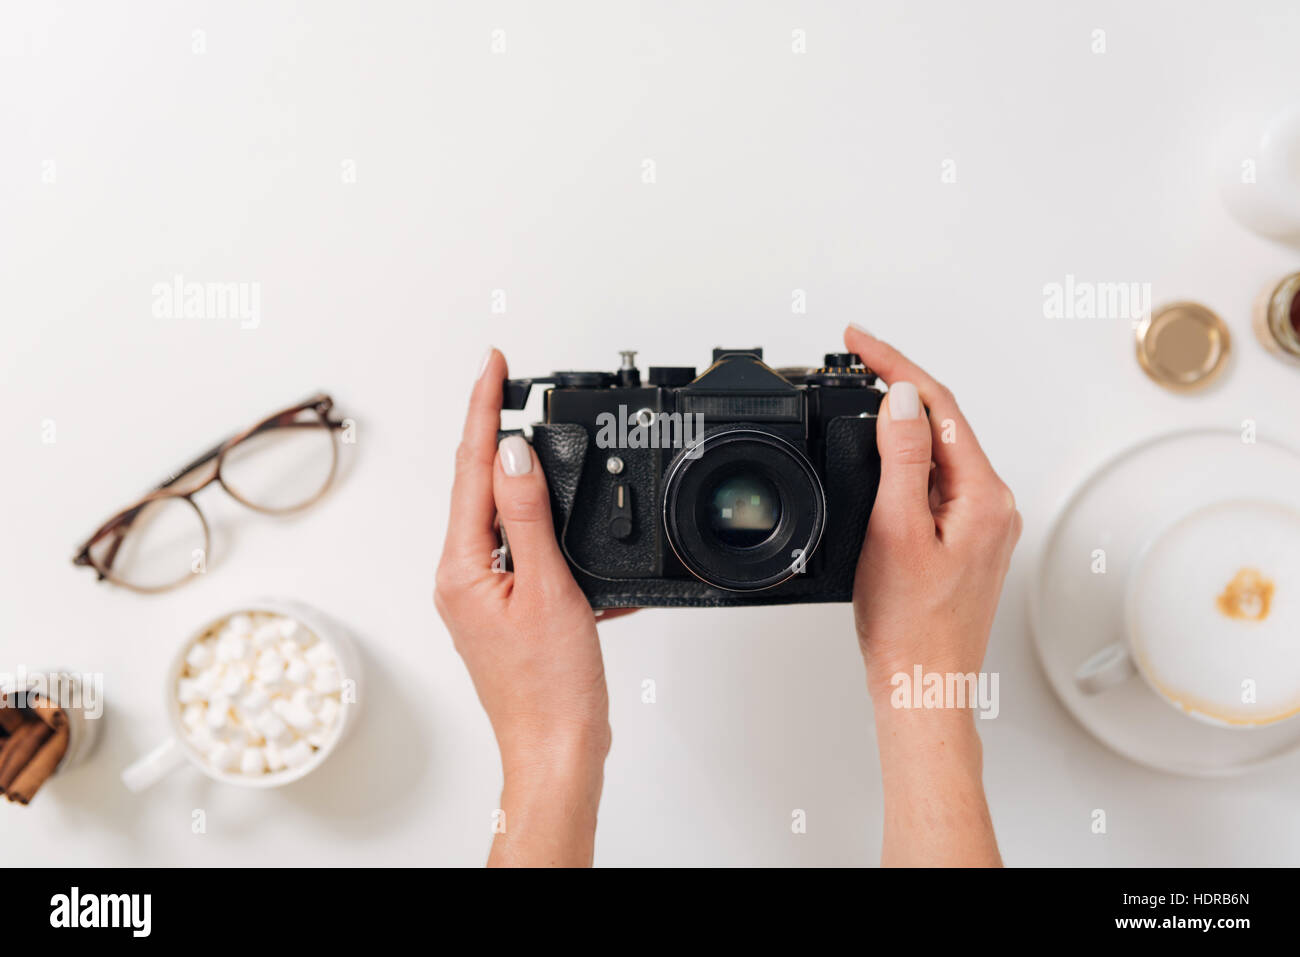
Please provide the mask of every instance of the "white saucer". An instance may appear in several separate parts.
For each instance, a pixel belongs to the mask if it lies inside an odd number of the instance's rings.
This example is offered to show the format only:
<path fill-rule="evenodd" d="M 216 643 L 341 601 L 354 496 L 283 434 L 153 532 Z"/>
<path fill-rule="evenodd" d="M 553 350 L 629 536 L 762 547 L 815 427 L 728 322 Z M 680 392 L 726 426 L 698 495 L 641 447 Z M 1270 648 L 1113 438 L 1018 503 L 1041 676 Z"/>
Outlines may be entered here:
<path fill-rule="evenodd" d="M 1300 748 L 1300 717 L 1266 727 L 1226 729 L 1192 719 L 1156 694 L 1136 675 L 1120 686 L 1098 694 L 1086 695 L 1075 686 L 1074 673 L 1083 661 L 1107 645 L 1121 639 L 1125 585 L 1130 566 L 1146 542 L 1179 517 L 1213 502 L 1232 499 L 1263 499 L 1300 509 L 1300 454 L 1268 442 L 1244 443 L 1239 432 L 1193 431 L 1159 437 L 1125 451 L 1102 466 L 1073 493 L 1048 534 L 1030 596 L 1030 619 L 1039 658 L 1049 681 L 1069 712 L 1102 743 L 1139 764 L 1177 774 L 1212 776 L 1238 774 Z M 1092 571 L 1096 549 L 1105 549 L 1105 574 Z"/>

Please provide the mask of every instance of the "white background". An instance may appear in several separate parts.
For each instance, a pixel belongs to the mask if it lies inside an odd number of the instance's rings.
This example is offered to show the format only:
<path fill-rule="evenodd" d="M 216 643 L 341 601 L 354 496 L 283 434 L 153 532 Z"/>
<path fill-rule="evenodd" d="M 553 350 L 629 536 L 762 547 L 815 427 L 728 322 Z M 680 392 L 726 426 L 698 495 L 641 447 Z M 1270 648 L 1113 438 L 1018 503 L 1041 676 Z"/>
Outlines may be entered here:
<path fill-rule="evenodd" d="M 1247 234 L 1221 211 L 1210 174 L 1215 136 L 1241 108 L 1279 104 L 1299 89 L 1300 14 L 1289 0 L 1271 2 L 1043 3 L 33 3 L 7 6 L 0 28 L 0 321 L 2 325 L 0 661 L 104 672 L 109 708 L 92 762 L 53 781 L 30 808 L 0 807 L 7 864 L 478 864 L 485 858 L 500 778 L 491 731 L 430 599 L 464 398 L 486 345 L 500 346 L 517 374 L 614 366 L 618 348 L 639 348 L 642 364 L 706 364 L 713 345 L 763 345 L 774 364 L 816 363 L 852 319 L 893 341 L 954 389 L 996 466 L 1017 494 L 1027 524 L 993 631 L 986 667 L 1001 674 L 1001 716 L 981 723 L 988 795 L 1004 857 L 1011 864 L 1294 864 L 1299 855 L 1300 756 L 1236 780 L 1192 780 L 1148 771 L 1111 754 L 1062 711 L 1034 657 L 1025 614 L 1027 584 L 1045 528 L 1070 488 L 1118 448 L 1177 427 L 1258 422 L 1261 436 L 1300 445 L 1295 371 L 1264 355 L 1247 328 L 1251 298 L 1300 256 Z M 598 864 L 871 864 L 879 858 L 880 790 L 871 718 L 848 605 L 747 610 L 650 611 L 604 627 L 614 738 L 600 815 Z M 279 792 L 247 792 L 213 784 L 188 767 L 138 798 L 119 785 L 118 771 L 162 734 L 162 671 L 178 643 L 209 617 L 265 593 L 305 600 L 348 622 L 362 638 L 370 682 L 357 731 L 316 774 Z M 319 507 L 285 522 L 238 510 L 214 488 L 199 498 L 221 532 L 207 577 L 161 598 L 118 591 L 68 563 L 74 545 L 110 514 L 210 443 L 320 387 L 359 423 L 352 470 Z M 1044 319 L 1042 286 L 1065 279 L 1152 282 L 1157 301 L 1191 297 L 1220 311 L 1235 334 L 1234 364 L 1220 386 L 1197 398 L 1166 395 L 1141 375 L 1127 321 Z M 180 273 L 188 280 L 260 282 L 262 324 L 153 318 L 151 287 Z M 1107 810 L 1109 834 L 1090 833 L 1092 809 Z M 808 812 L 808 834 L 790 833 L 794 808 Z M 657 681 L 658 704 L 639 701 L 645 677 Z M 791 314 L 792 290 L 807 290 L 807 314 Z M 193 809 L 207 811 L 207 834 L 190 833 Z M 506 290 L 507 313 L 491 313 L 494 289 Z M 791 52 L 793 30 L 806 31 L 807 53 Z M 642 183 L 643 160 L 656 163 L 657 183 Z M 43 421 L 55 420 L 57 441 L 41 443 Z"/>

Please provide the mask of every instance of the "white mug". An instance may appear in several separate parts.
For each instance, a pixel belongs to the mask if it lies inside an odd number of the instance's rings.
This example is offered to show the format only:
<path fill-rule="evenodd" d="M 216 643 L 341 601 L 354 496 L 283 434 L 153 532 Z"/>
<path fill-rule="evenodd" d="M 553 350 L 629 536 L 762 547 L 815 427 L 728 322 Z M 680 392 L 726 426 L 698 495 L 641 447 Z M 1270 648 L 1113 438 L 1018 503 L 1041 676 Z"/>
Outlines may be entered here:
<path fill-rule="evenodd" d="M 1141 549 L 1125 583 L 1123 637 L 1090 656 L 1075 672 L 1076 686 L 1086 694 L 1098 694 L 1122 684 L 1136 673 L 1161 697 L 1186 714 L 1216 726 L 1235 728 L 1257 727 L 1282 721 L 1300 712 L 1300 651 L 1288 651 L 1300 622 L 1300 601 L 1294 586 L 1300 585 L 1300 513 L 1278 503 L 1247 500 L 1215 503 L 1188 514 L 1158 533 Z M 1234 579 L 1227 570 L 1238 567 L 1253 572 L 1257 561 L 1289 587 L 1278 588 L 1264 619 L 1232 619 L 1216 607 L 1221 599 L 1205 593 L 1224 585 L 1224 595 Z M 1246 674 L 1266 685 L 1267 706 L 1226 701 L 1228 686 Z M 1150 642 L 1142 639 L 1144 627 L 1149 635 L 1162 628 L 1158 663 L 1151 661 Z M 1221 698 L 1195 691 L 1212 686 Z M 1226 641 L 1234 642 L 1226 654 L 1216 654 Z M 1236 660 L 1249 661 L 1240 669 L 1230 662 Z M 1157 604 L 1143 591 L 1153 588 Z M 1164 676 L 1172 671 L 1180 677 L 1171 681 Z M 1264 628 L 1267 615 L 1277 616 Z"/>
<path fill-rule="evenodd" d="M 124 770 L 121 776 L 126 787 L 133 792 L 143 791 L 177 768 L 188 762 L 215 780 L 244 787 L 262 789 L 279 787 L 299 779 L 319 767 L 334 750 L 355 721 L 356 702 L 360 700 L 360 656 L 347 631 L 315 609 L 301 603 L 278 599 L 260 599 L 213 619 L 190 635 L 181 645 L 172 659 L 164 680 L 164 709 L 171 735 Z M 181 706 L 176 691 L 189 649 L 215 626 L 242 612 L 270 612 L 295 620 L 333 648 L 339 663 L 342 678 L 355 693 L 343 702 L 338 726 L 325 745 L 316 750 L 306 763 L 255 777 L 217 769 L 188 741 L 181 715 Z"/>

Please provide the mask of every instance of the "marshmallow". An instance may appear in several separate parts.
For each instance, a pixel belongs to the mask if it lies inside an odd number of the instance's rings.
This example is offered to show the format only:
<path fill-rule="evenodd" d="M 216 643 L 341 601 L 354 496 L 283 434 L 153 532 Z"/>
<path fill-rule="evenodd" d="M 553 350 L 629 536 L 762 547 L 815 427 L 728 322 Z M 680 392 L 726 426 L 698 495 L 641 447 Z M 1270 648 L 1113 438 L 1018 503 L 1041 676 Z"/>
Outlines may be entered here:
<path fill-rule="evenodd" d="M 210 729 L 215 730 L 226 726 L 229 720 L 230 703 L 229 699 L 222 697 L 216 697 L 210 701 L 205 720 L 206 724 Z"/>
<path fill-rule="evenodd" d="M 260 775 L 266 771 L 267 765 L 263 749 L 254 747 L 245 749 L 242 753 L 240 760 L 240 769 L 242 773 L 249 775 Z"/>
<path fill-rule="evenodd" d="M 300 630 L 303 630 L 298 622 L 291 618 L 283 617 L 274 622 L 274 625 L 282 638 L 293 639 Z"/>
<path fill-rule="evenodd" d="M 202 695 L 207 696 L 216 691 L 224 672 L 224 667 L 215 664 L 198 673 L 194 678 L 195 686 Z"/>
<path fill-rule="evenodd" d="M 281 770 L 287 766 L 286 762 L 280 749 L 272 741 L 268 741 L 263 749 L 268 768 L 272 772 Z"/>
<path fill-rule="evenodd" d="M 215 736 L 218 740 L 238 748 L 243 749 L 254 744 L 254 733 L 245 728 L 241 725 L 230 723 L 215 732 Z"/>
<path fill-rule="evenodd" d="M 259 715 L 269 707 L 271 699 L 266 690 L 256 685 L 252 685 L 246 689 L 240 698 L 239 707 L 251 716 Z"/>
<path fill-rule="evenodd" d="M 342 686 L 341 676 L 337 668 L 330 666 L 319 668 L 314 672 L 311 684 L 312 690 L 320 694 L 327 694 L 341 690 Z"/>
<path fill-rule="evenodd" d="M 218 742 L 207 754 L 208 761 L 218 770 L 224 771 L 232 769 L 240 758 L 241 752 L 240 747 L 223 742 Z"/>
<path fill-rule="evenodd" d="M 313 749 L 307 741 L 301 739 L 282 751 L 282 756 L 286 764 L 290 767 L 298 767 L 307 762 L 312 757 Z"/>
<path fill-rule="evenodd" d="M 232 616 L 228 621 L 223 632 L 223 636 L 227 634 L 237 636 L 243 636 L 249 634 L 252 630 L 253 624 L 251 618 L 246 614 L 241 613 Z"/>
<path fill-rule="evenodd" d="M 237 698 L 245 687 L 249 676 L 245 666 L 236 665 L 227 669 L 218 686 L 218 693 L 228 698 Z M 239 671 L 240 667 L 245 667 L 244 672 Z"/>
<path fill-rule="evenodd" d="M 301 732 L 306 732 L 316 730 L 318 723 L 316 716 L 299 703 L 282 701 L 275 703 L 279 705 L 276 709 L 280 717 L 291 726 Z"/>
<path fill-rule="evenodd" d="M 194 701 L 186 705 L 182 713 L 182 720 L 186 727 L 192 730 L 193 729 L 204 723 L 206 714 L 206 704 L 201 701 Z"/>
<path fill-rule="evenodd" d="M 328 728 L 333 728 L 340 716 L 342 711 L 341 705 L 337 699 L 331 696 L 327 696 L 322 699 L 317 715 L 322 725 Z"/>
<path fill-rule="evenodd" d="M 261 650 L 272 646 L 279 642 L 281 635 L 276 622 L 270 621 L 261 624 L 252 632 L 251 639 L 254 649 Z"/>
<path fill-rule="evenodd" d="M 249 643 L 243 635 L 225 635 L 217 642 L 216 655 L 217 660 L 221 662 L 232 662 L 242 660 L 247 654 L 249 650 Z"/>
<path fill-rule="evenodd" d="M 284 660 L 278 656 L 260 659 L 254 675 L 258 683 L 270 687 L 277 687 L 284 677 Z"/>
<path fill-rule="evenodd" d="M 186 664 L 195 671 L 200 671 L 208 667 L 212 664 L 214 657 L 213 649 L 211 643 L 206 641 L 201 641 L 194 644 L 190 649 L 185 658 Z"/>
<path fill-rule="evenodd" d="M 254 726 L 265 738 L 268 742 L 285 743 L 291 736 L 284 720 L 277 714 L 268 709 L 254 721 Z"/>
<path fill-rule="evenodd" d="M 269 670 L 283 670 L 285 663 L 284 658 L 280 653 L 277 646 L 271 646 L 259 652 L 256 658 L 254 671 Z"/>
<path fill-rule="evenodd" d="M 318 643 L 307 649 L 305 656 L 306 660 L 316 668 L 335 664 L 335 657 L 331 648 L 327 645 L 323 643 Z"/>
<path fill-rule="evenodd" d="M 312 677 L 312 670 L 306 661 L 300 657 L 294 660 L 289 661 L 285 669 L 284 679 L 291 684 L 300 686 L 308 683 Z"/>
<path fill-rule="evenodd" d="M 188 738 L 191 744 L 200 752 L 206 754 L 219 743 L 217 739 L 204 723 L 191 729 Z"/>
<path fill-rule="evenodd" d="M 181 678 L 177 684 L 177 700 L 182 704 L 186 705 L 202 701 L 205 696 L 204 690 L 200 688 L 197 681 L 193 679 Z"/>

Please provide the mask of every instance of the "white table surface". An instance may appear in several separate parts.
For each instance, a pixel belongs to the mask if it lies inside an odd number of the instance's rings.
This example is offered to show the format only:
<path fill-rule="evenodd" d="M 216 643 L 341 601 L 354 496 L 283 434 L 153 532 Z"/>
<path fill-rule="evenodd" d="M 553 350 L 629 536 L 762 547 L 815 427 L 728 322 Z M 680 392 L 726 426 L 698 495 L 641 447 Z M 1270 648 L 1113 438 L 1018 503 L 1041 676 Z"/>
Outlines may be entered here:
<path fill-rule="evenodd" d="M 1130 764 L 1091 738 L 1063 711 L 1036 664 L 1026 618 L 1026 589 L 1046 526 L 1068 491 L 1118 448 L 1176 428 L 1257 421 L 1261 435 L 1300 446 L 1296 371 L 1266 356 L 1249 333 L 1248 305 L 1264 283 L 1300 266 L 1300 254 L 1253 237 L 1223 214 L 1210 175 L 1215 135 L 1240 108 L 1283 103 L 1299 89 L 1300 12 L 1293 3 L 646 3 L 158 3 L 9 5 L 0 22 L 0 322 L 2 326 L 0 669 L 54 665 L 103 673 L 108 704 L 101 746 L 90 763 L 53 781 L 30 808 L 0 807 L 7 864 L 479 864 L 486 855 L 500 778 L 491 730 L 430 599 L 465 395 L 486 345 L 504 348 L 517 374 L 615 366 L 617 349 L 639 348 L 642 364 L 706 364 L 713 345 L 763 345 L 775 365 L 816 362 L 851 319 L 894 341 L 954 389 L 1027 522 L 997 618 L 985 667 L 1001 674 L 1001 716 L 981 723 L 988 794 L 1004 858 L 1012 864 L 1294 864 L 1300 857 L 1300 757 L 1231 781 L 1176 778 Z M 599 864 L 853 865 L 879 860 L 880 790 L 872 724 L 848 606 L 648 612 L 605 628 L 613 733 L 597 846 Z M 262 593 L 303 599 L 344 620 L 362 637 L 369 680 L 356 733 L 314 776 L 274 793 L 225 788 L 186 768 L 140 797 L 125 792 L 117 773 L 162 734 L 162 670 L 180 640 L 204 619 Z M 207 577 L 155 599 L 115 590 L 67 562 L 74 545 L 117 508 L 206 445 L 319 387 L 359 422 L 354 467 L 323 504 L 291 521 L 264 520 L 206 491 L 200 502 L 222 529 Z M 1134 362 L 1128 321 L 1044 319 L 1042 286 L 1065 279 L 1152 282 L 1156 302 L 1190 297 L 1219 310 L 1237 338 L 1233 365 L 1219 387 L 1193 398 L 1160 392 Z M 153 318 L 151 287 L 180 273 L 190 280 L 260 282 L 261 324 Z M 1092 809 L 1107 810 L 1108 834 L 1090 832 Z M 807 834 L 790 833 L 794 808 L 808 812 Z M 657 681 L 658 703 L 640 703 L 645 677 Z M 806 290 L 807 314 L 791 314 L 794 289 Z M 202 808 L 208 831 L 191 833 L 191 811 Z M 805 30 L 807 53 L 792 53 L 793 30 Z M 1092 53 L 1093 30 L 1106 31 L 1106 53 Z"/>

